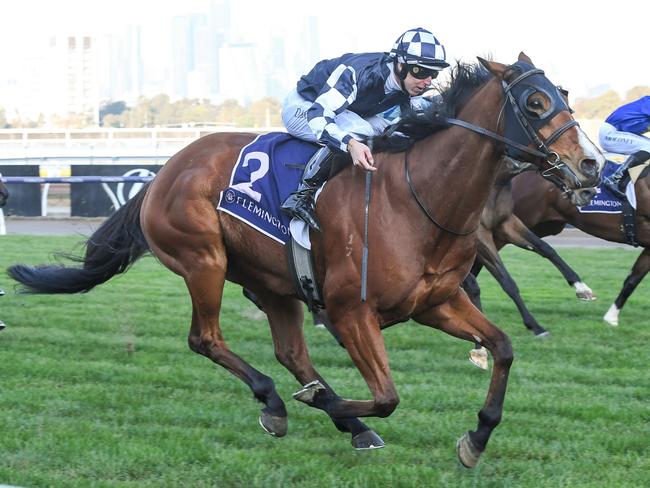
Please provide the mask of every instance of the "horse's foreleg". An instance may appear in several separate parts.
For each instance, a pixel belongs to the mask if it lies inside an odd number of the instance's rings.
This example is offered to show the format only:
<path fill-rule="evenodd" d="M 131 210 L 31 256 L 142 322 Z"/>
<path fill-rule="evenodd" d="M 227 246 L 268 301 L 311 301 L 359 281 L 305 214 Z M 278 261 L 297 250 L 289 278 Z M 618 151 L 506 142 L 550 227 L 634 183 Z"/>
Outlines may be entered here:
<path fill-rule="evenodd" d="M 339 397 L 335 392 L 315 369 L 309 355 L 303 332 L 303 303 L 290 297 L 282 297 L 261 291 L 259 294 L 268 317 L 273 337 L 276 357 L 295 377 L 301 385 L 316 384 L 320 385 L 325 389 L 318 392 L 321 401 L 328 402 Z M 334 424 L 339 431 L 352 434 L 352 445 L 357 449 L 363 449 L 383 447 L 383 440 L 367 426 L 356 418 L 352 417 L 341 418 L 328 413 Z"/>
<path fill-rule="evenodd" d="M 536 320 L 527 308 L 520 294 L 518 287 L 516 283 L 507 270 L 499 255 L 495 244 L 491 237 L 481 233 L 479 238 L 478 247 L 478 260 L 484 265 L 515 304 L 523 320 L 525 326 L 537 336 L 543 336 L 549 334 Z"/>
<path fill-rule="evenodd" d="M 504 241 L 509 242 L 521 248 L 530 250 L 549 260 L 560 272 L 570 286 L 574 287 L 577 298 L 587 301 L 594 301 L 596 297 L 593 292 L 581 279 L 578 275 L 559 255 L 552 246 L 536 235 L 521 222 L 517 217 L 513 215 L 499 228 L 499 238 Z"/>
<path fill-rule="evenodd" d="M 461 461 L 466 467 L 474 467 L 478 462 L 480 455 L 485 449 L 491 434 L 495 427 L 500 423 L 507 385 L 509 370 L 513 360 L 513 353 L 510 341 L 506 334 L 489 321 L 471 302 L 463 290 L 459 290 L 449 301 L 426 312 L 413 317 L 419 323 L 439 329 L 453 336 L 473 342 L 477 341 L 484 345 L 492 354 L 494 361 L 491 380 L 485 404 L 478 414 L 478 426 L 476 430 L 468 432 L 460 439 L 457 445 L 458 454 Z"/>
<path fill-rule="evenodd" d="M 648 248 L 645 248 L 638 257 L 634 264 L 630 273 L 625 280 L 622 288 L 614 303 L 611 306 L 603 318 L 609 325 L 617 326 L 619 322 L 619 314 L 624 305 L 629 297 L 643 279 L 650 269 L 650 252 Z"/>
<path fill-rule="evenodd" d="M 325 395 L 319 384 L 307 384 L 294 397 L 310 405 L 327 411 L 332 417 L 341 418 L 374 416 L 383 417 L 389 416 L 397 407 L 399 400 L 392 378 L 383 339 L 377 318 L 373 314 L 367 306 L 359 306 L 351 310 L 341 308 L 333 309 L 331 318 L 350 357 L 364 378 L 373 396 L 373 400 L 349 400 Z"/>
<path fill-rule="evenodd" d="M 197 260 L 193 265 L 191 270 L 184 277 L 192 299 L 193 307 L 192 322 L 188 342 L 189 346 L 193 351 L 205 356 L 225 368 L 248 385 L 257 400 L 265 404 L 260 419 L 263 428 L 272 435 L 280 437 L 287 433 L 287 413 L 284 403 L 277 393 L 272 379 L 258 371 L 241 358 L 229 350 L 224 340 L 220 327 L 219 317 L 225 276 L 225 251 L 220 259 L 211 259 L 204 263 Z"/>

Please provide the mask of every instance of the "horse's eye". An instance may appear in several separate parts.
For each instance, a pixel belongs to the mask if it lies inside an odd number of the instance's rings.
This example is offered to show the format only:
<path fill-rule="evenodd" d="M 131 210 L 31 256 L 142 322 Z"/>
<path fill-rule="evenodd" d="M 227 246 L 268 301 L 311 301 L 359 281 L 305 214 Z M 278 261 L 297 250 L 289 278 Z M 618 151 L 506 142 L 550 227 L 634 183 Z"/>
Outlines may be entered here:
<path fill-rule="evenodd" d="M 532 114 L 539 115 L 545 111 L 545 107 L 543 99 L 539 95 L 535 93 L 528 97 L 526 104 L 526 109 Z"/>

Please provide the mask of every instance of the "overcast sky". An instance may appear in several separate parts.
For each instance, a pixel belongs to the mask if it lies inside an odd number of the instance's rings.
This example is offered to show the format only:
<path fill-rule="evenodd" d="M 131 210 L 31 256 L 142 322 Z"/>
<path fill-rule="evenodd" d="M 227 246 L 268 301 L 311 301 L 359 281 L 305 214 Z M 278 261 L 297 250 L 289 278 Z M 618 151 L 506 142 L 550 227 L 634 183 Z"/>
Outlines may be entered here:
<path fill-rule="evenodd" d="M 426 2 L 341 0 L 232 0 L 234 31 L 241 33 L 242 39 L 250 39 L 267 32 L 287 32 L 309 15 L 319 18 L 320 54 L 324 57 L 333 57 L 348 51 L 387 51 L 400 33 L 409 28 L 420 26 L 431 30 L 447 48 L 448 56 L 453 59 L 474 60 L 476 55 L 491 55 L 497 61 L 512 63 L 522 49 L 556 83 L 569 87 L 574 95 L 583 95 L 591 88 L 609 84 L 621 93 L 636 85 L 650 85 L 650 2 L 646 0 L 626 0 L 581 2 L 566 0 L 442 0 Z M 4 69 L 11 69 L 12 63 L 24 59 L 34 39 L 43 34 L 69 33 L 71 29 L 93 34 L 105 33 L 121 24 L 143 23 L 150 33 L 167 23 L 172 16 L 202 10 L 208 0 L 22 0 L 3 3 L 0 19 L 0 53 Z M 155 50 L 145 56 L 156 56 Z"/>

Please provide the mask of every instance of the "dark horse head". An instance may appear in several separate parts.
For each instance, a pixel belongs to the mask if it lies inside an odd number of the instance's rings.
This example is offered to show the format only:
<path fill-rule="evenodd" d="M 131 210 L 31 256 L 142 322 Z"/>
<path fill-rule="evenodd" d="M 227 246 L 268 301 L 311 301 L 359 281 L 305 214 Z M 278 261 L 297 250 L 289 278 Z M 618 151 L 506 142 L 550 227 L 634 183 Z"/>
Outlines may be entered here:
<path fill-rule="evenodd" d="M 494 75 L 501 77 L 505 95 L 503 110 L 506 145 L 505 154 L 513 158 L 532 161 L 542 169 L 541 174 L 565 191 L 581 188 L 597 186 L 605 159 L 600 151 L 589 139 L 572 116 L 572 111 L 568 105 L 565 92 L 560 88 L 552 84 L 524 53 L 521 53 L 517 62 L 509 66 L 480 59 L 481 63 Z"/>

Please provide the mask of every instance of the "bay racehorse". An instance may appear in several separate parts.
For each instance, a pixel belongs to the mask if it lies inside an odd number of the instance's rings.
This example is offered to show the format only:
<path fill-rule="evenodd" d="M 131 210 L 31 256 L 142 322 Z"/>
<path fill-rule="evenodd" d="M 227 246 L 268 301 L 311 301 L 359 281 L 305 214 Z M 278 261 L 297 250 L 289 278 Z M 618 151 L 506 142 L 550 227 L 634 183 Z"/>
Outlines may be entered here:
<path fill-rule="evenodd" d="M 500 423 L 513 351 L 508 337 L 476 309 L 460 286 L 475 259 L 477 226 L 507 143 L 537 165 L 549 177 L 570 188 L 593 185 L 599 178 L 598 150 L 588 143 L 553 85 L 523 53 L 513 66 L 480 59 L 481 65 L 457 65 L 440 111 L 413 119 L 414 141 L 406 151 L 376 153 L 369 215 L 367 300 L 360 301 L 362 243 L 364 239 L 365 172 L 349 165 L 325 185 L 316 209 L 323 233 L 311 232 L 317 281 L 330 318 L 347 351 L 372 393 L 370 401 L 341 399 L 312 366 L 303 334 L 303 304 L 298 300 L 283 247 L 230 215 L 214 210 L 222 190 L 226 189 L 238 153 L 256 137 L 250 134 L 213 134 L 197 140 L 172 157 L 151 183 L 102 225 L 88 240 L 82 268 L 12 266 L 8 273 L 31 291 L 49 293 L 84 292 L 122 272 L 149 249 L 166 267 L 183 277 L 191 295 L 193 310 L 188 342 L 191 349 L 222 366 L 246 383 L 264 406 L 260 419 L 263 429 L 279 437 L 287 432 L 287 411 L 270 378 L 255 369 L 226 345 L 219 318 L 225 279 L 242 285 L 256 296 L 268 318 L 278 360 L 291 371 L 303 387 L 293 397 L 327 413 L 339 430 L 351 433 L 355 448 L 381 447 L 384 441 L 356 417 L 389 416 L 399 403 L 381 332 L 385 327 L 411 319 L 473 343 L 479 342 L 493 354 L 494 366 L 486 400 L 478 415 L 478 428 L 463 435 L 456 446 L 459 457 L 464 466 L 476 466 L 494 428 Z"/>
<path fill-rule="evenodd" d="M 561 273 L 569 285 L 575 289 L 576 296 L 580 299 L 588 301 L 595 300 L 593 292 L 551 246 L 536 235 L 514 214 L 514 200 L 512 194 L 512 179 L 523 172 L 535 169 L 532 164 L 506 158 L 496 178 L 496 181 L 484 208 L 477 233 L 478 241 L 477 257 L 470 274 L 476 278 L 484 266 L 516 305 L 522 317 L 525 326 L 537 336 L 544 336 L 548 334 L 526 307 L 515 281 L 509 273 L 498 252 L 505 244 L 513 244 L 523 249 L 532 251 L 549 260 Z M 463 286 L 475 305 L 481 308 L 480 299 L 480 290 L 476 282 L 468 280 Z M 583 190 L 579 192 L 570 192 L 574 202 L 581 205 L 588 202 L 577 199 L 590 197 L 590 192 Z"/>
<path fill-rule="evenodd" d="M 626 238 L 623 226 L 623 218 L 621 213 L 582 213 L 555 187 L 532 173 L 519 175 L 513 182 L 514 212 L 534 233 L 541 237 L 559 234 L 568 223 L 591 235 L 613 242 L 626 243 Z M 618 325 L 620 312 L 626 301 L 650 269 L 650 172 L 644 170 L 635 184 L 636 200 L 637 205 L 635 216 L 637 240 L 643 249 L 625 280 L 620 292 L 604 317 L 605 321 L 612 325 Z M 531 199 L 536 199 L 536 203 L 532 206 Z"/>

